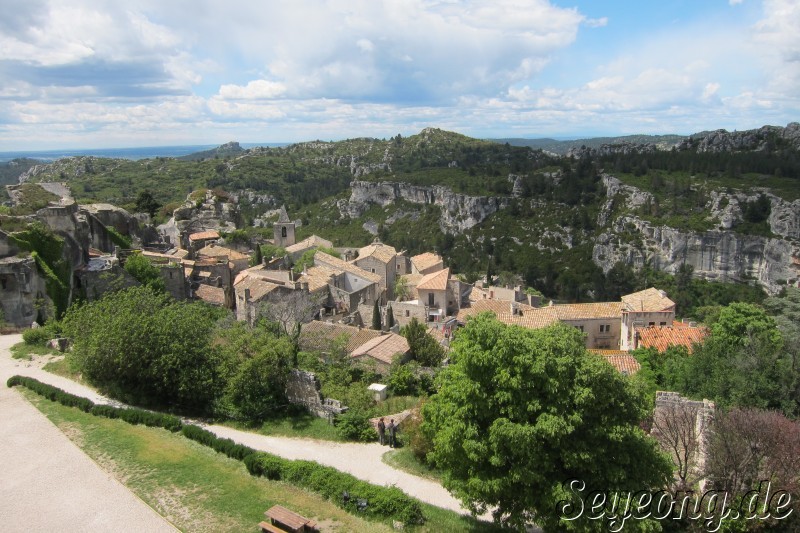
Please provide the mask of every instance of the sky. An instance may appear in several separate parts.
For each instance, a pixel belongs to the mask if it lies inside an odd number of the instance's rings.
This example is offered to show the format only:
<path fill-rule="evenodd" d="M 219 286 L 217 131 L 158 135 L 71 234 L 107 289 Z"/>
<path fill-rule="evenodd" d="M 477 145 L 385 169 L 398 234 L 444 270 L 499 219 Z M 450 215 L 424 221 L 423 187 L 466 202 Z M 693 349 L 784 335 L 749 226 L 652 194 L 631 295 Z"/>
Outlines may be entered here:
<path fill-rule="evenodd" d="M 637 134 L 686 134 L 715 129 L 741 130 L 800 121 L 800 0 L 576 0 L 125 0 L 0 0 L 0 151 L 212 144 L 227 142 L 289 142 L 414 134 L 426 127 L 436 127 L 480 138 L 525 137 L 577 138 Z"/>

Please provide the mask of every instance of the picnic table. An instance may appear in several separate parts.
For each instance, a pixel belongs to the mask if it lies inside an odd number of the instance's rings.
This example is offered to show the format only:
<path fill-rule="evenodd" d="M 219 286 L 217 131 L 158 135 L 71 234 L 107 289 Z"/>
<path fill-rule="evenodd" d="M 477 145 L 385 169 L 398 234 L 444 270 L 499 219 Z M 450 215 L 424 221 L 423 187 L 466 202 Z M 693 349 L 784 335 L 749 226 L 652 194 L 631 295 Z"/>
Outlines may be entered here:
<path fill-rule="evenodd" d="M 271 521 L 269 522 L 264 521 L 259 524 L 263 532 L 276 533 L 315 533 L 318 531 L 316 522 L 310 519 L 304 517 L 280 505 L 275 505 L 265 512 L 265 516 Z"/>

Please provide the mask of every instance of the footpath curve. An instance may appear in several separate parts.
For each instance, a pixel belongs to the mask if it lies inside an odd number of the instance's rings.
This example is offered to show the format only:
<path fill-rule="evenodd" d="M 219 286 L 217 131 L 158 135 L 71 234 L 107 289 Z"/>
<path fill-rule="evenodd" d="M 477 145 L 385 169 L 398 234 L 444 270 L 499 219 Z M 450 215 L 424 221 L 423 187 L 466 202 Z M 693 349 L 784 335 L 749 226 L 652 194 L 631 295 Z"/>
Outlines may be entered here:
<path fill-rule="evenodd" d="M 393 485 L 423 502 L 464 514 L 469 514 L 454 497 L 438 483 L 396 469 L 384 463 L 380 457 L 390 449 L 377 443 L 341 443 L 326 441 L 261 435 L 217 425 L 188 421 L 204 428 L 220 437 L 228 438 L 236 442 L 289 459 L 311 460 L 351 474 L 360 479 L 378 485 Z M 5 342 L 6 337 L 15 337 L 21 340 L 20 335 L 1 337 L 4 341 L 0 347 L 0 375 L 3 389 L 9 376 L 16 374 L 32 377 L 76 395 L 86 397 L 96 403 L 123 406 L 120 402 L 112 400 L 85 386 L 63 377 L 42 370 L 40 361 L 17 361 L 10 358 L 9 347 L 19 341 Z M 480 519 L 491 520 L 491 516 L 488 512 Z"/>

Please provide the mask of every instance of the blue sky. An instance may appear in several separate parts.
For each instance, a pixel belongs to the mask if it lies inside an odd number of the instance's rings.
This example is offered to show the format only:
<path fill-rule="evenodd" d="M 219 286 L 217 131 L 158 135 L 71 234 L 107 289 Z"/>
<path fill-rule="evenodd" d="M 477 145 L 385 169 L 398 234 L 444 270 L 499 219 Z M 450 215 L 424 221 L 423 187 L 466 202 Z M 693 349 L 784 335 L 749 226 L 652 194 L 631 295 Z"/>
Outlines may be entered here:
<path fill-rule="evenodd" d="M 645 133 L 692 133 L 713 128 L 746 129 L 800 120 L 800 4 L 797 0 L 594 1 L 544 0 L 266 0 L 262 1 L 170 0 L 3 0 L 0 21 L 0 151 L 222 143 L 233 139 L 243 142 L 287 142 L 369 136 L 409 135 L 431 125 L 477 137 L 580 137 Z"/>

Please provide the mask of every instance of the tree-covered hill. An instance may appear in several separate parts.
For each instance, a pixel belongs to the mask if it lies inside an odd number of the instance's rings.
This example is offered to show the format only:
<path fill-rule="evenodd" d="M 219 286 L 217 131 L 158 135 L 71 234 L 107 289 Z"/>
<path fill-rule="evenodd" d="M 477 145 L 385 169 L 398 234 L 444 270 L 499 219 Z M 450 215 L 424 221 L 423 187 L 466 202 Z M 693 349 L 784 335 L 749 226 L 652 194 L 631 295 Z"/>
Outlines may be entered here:
<path fill-rule="evenodd" d="M 259 147 L 225 154 L 225 150 L 193 161 L 159 158 L 135 161 L 89 157 L 68 158 L 38 167 L 27 178 L 32 181 L 66 181 L 79 202 L 108 202 L 134 210 L 137 196 L 148 190 L 163 207 L 156 219 L 163 222 L 193 189 L 221 189 L 238 197 L 244 227 L 270 223 L 269 214 L 282 204 L 301 224 L 298 239 L 315 233 L 333 240 L 337 246 L 360 246 L 377 237 L 411 254 L 433 249 L 443 255 L 451 268 L 471 279 L 488 275 L 510 280 L 516 276 L 550 296 L 566 300 L 584 300 L 616 294 L 620 283 L 609 280 L 609 266 L 598 263 L 597 242 L 610 242 L 621 262 L 638 270 L 652 253 L 642 227 L 665 227 L 687 238 L 712 230 L 765 239 L 784 239 L 790 252 L 797 240 L 791 229 L 776 231 L 774 206 L 781 207 L 786 229 L 793 226 L 792 202 L 800 196 L 800 176 L 795 123 L 783 128 L 770 128 L 729 134 L 718 131 L 690 138 L 667 150 L 658 147 L 665 138 L 626 138 L 622 144 L 582 145 L 564 157 L 531 148 L 470 138 L 431 127 L 409 137 L 396 136 L 388 139 L 358 138 L 335 142 L 313 141 L 281 147 Z M 377 192 L 356 196 L 354 187 L 367 188 L 374 183 Z M 757 275 L 742 267 L 738 280 Z M 654 272 L 665 266 L 649 265 Z M 648 281 L 629 280 L 628 285 Z"/>

